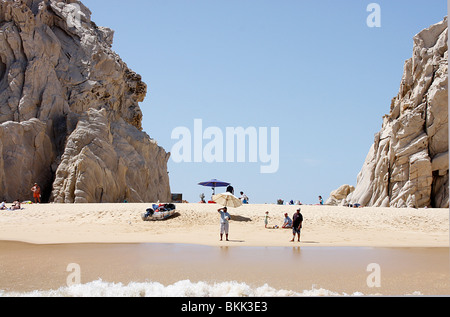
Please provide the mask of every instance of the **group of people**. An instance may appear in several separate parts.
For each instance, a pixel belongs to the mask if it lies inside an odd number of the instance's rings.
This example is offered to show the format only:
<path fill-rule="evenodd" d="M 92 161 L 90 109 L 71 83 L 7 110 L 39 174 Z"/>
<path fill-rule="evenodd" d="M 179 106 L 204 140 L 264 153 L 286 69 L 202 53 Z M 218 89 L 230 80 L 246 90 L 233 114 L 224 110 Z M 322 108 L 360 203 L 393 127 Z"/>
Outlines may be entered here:
<path fill-rule="evenodd" d="M 291 205 L 302 205 L 304 204 L 299 201 L 290 200 L 288 204 Z M 324 205 L 324 200 L 322 196 L 318 196 L 318 204 L 316 205 Z M 281 200 L 279 200 L 279 202 L 284 202 Z M 282 204 L 284 203 L 280 203 L 278 204 Z"/>
<path fill-rule="evenodd" d="M 303 224 L 303 216 L 301 213 L 301 209 L 299 208 L 293 216 L 292 219 L 289 217 L 288 213 L 285 213 L 285 217 L 284 222 L 282 226 L 283 229 L 292 229 L 293 231 L 293 238 L 290 242 L 294 242 L 296 237 L 298 237 L 298 242 L 300 242 L 301 236 L 301 231 Z M 265 228 L 268 228 L 269 216 L 269 212 L 266 212 L 265 221 Z M 276 229 L 278 229 L 278 226 L 275 226 Z"/>
<path fill-rule="evenodd" d="M 241 200 L 243 204 L 247 204 L 249 203 L 249 199 L 247 195 L 245 195 L 243 191 L 242 192 L 241 190 L 239 199 Z M 230 185 L 229 185 L 226 190 L 227 193 L 232 193 L 230 194 L 234 195 L 234 188 Z M 204 204 L 206 203 L 205 196 L 205 194 L 203 193 L 201 194 L 200 195 L 201 201 L 198 203 Z"/>
<path fill-rule="evenodd" d="M 292 229 L 293 235 L 291 242 L 295 242 L 296 237 L 299 243 L 301 239 L 301 233 L 303 226 L 303 216 L 300 207 L 296 212 L 291 219 L 287 213 L 285 215 L 285 219 L 282 228 L 285 229 Z M 223 236 L 225 233 L 226 241 L 229 241 L 229 221 L 231 217 L 227 210 L 227 206 L 222 208 L 218 209 L 220 216 L 220 241 L 223 241 Z M 266 212 L 265 221 L 265 226 L 267 229 L 269 218 L 269 212 Z"/>
<path fill-rule="evenodd" d="M 22 208 L 21 205 L 22 204 L 20 200 L 18 198 L 9 209 L 6 205 L 6 201 L 2 201 L 0 204 L 0 210 L 8 210 L 12 211 L 15 210 L 19 210 Z M 37 203 L 41 203 L 41 190 L 40 186 L 36 183 L 35 183 L 31 190 L 33 194 L 34 202 Z"/>
<path fill-rule="evenodd" d="M 240 192 L 240 196 L 239 198 L 242 202 L 243 204 L 247 204 L 249 203 L 249 199 L 248 196 L 245 195 L 243 191 Z M 230 185 L 228 186 L 226 191 L 231 194 L 234 195 L 234 190 L 233 186 Z"/>

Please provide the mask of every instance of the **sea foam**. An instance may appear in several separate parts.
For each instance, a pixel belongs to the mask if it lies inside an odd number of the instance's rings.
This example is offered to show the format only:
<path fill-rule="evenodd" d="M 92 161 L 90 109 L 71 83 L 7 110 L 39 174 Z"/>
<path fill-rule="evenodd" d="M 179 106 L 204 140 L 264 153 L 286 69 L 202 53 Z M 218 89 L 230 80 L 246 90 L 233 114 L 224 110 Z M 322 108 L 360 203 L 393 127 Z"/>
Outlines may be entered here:
<path fill-rule="evenodd" d="M 232 281 L 212 284 L 205 282 L 192 282 L 188 280 L 179 281 L 171 285 L 165 286 L 156 282 L 143 282 L 145 283 L 132 282 L 127 285 L 120 283 L 111 283 L 99 280 L 88 283 L 59 288 L 56 290 L 37 290 L 29 292 L 14 292 L 0 291 L 0 297 L 276 297 L 341 296 L 361 296 L 364 294 L 356 293 L 350 295 L 344 293 L 340 294 L 324 289 L 316 289 L 306 290 L 300 293 L 288 290 L 278 290 L 266 284 L 259 287 L 252 287 L 246 284 Z"/>

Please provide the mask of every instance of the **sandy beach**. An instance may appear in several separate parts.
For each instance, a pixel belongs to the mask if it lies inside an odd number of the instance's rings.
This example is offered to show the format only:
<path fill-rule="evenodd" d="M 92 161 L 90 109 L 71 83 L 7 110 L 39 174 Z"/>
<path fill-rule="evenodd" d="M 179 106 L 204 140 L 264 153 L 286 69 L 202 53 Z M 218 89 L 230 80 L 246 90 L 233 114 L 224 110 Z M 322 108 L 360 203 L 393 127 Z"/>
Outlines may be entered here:
<path fill-rule="evenodd" d="M 177 214 L 169 220 L 158 222 L 142 222 L 141 215 L 152 204 L 89 204 L 83 205 L 33 204 L 23 205 L 24 209 L 19 211 L 0 211 L 0 241 L 17 241 L 38 244 L 67 243 L 172 243 L 195 244 L 214 246 L 291 246 L 291 230 L 275 229 L 265 229 L 264 224 L 265 211 L 269 211 L 269 226 L 282 225 L 285 212 L 291 217 L 299 206 L 257 205 L 248 205 L 235 209 L 228 209 L 233 219 L 230 223 L 230 242 L 219 242 L 219 206 L 207 204 L 177 204 Z M 449 211 L 445 209 L 354 208 L 323 206 L 308 206 L 301 206 L 304 219 L 301 246 L 382 247 L 449 247 Z"/>
<path fill-rule="evenodd" d="M 82 205 L 34 204 L 25 206 L 21 211 L 0 211 L 0 296 L 209 296 L 324 296 L 363 295 L 450 295 L 449 212 L 444 209 L 427 209 L 355 208 L 320 206 L 301 206 L 304 222 L 302 243 L 291 243 L 291 229 L 266 229 L 264 225 L 265 212 L 269 211 L 269 226 L 281 226 L 286 212 L 291 216 L 299 206 L 247 205 L 237 209 L 229 209 L 232 219 L 230 226 L 230 241 L 219 241 L 219 217 L 217 205 L 177 204 L 177 214 L 169 220 L 157 222 L 143 222 L 140 215 L 151 205 L 147 204 L 94 204 Z M 71 262 L 81 266 L 83 286 L 67 289 L 67 267 Z M 381 266 L 383 286 L 374 289 L 367 286 L 368 268 L 373 262 Z"/>

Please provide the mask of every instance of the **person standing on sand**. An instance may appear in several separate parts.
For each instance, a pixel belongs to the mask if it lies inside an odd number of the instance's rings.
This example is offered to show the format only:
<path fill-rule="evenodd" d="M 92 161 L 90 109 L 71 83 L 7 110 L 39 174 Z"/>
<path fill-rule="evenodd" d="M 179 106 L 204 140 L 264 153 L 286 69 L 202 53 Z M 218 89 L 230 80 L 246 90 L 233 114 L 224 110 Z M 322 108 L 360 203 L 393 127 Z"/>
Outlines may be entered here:
<path fill-rule="evenodd" d="M 218 211 L 221 215 L 221 219 L 220 222 L 221 226 L 220 233 L 220 241 L 224 240 L 223 239 L 223 234 L 227 235 L 226 236 L 226 241 L 230 241 L 228 240 L 229 232 L 229 221 L 231 218 L 230 214 L 227 211 L 227 207 L 223 207 L 225 208 L 218 209 Z"/>
<path fill-rule="evenodd" d="M 31 189 L 31 190 L 33 193 L 33 197 L 35 201 L 35 203 L 41 203 L 41 191 L 40 187 L 36 182 Z"/>
<path fill-rule="evenodd" d="M 298 209 L 296 213 L 293 216 L 293 239 L 290 241 L 294 243 L 296 235 L 298 235 L 298 242 L 300 242 L 301 232 L 303 221 L 303 216 L 301 213 L 301 209 Z"/>
<path fill-rule="evenodd" d="M 267 228 L 269 220 L 269 212 L 268 210 L 265 214 L 265 228 Z"/>

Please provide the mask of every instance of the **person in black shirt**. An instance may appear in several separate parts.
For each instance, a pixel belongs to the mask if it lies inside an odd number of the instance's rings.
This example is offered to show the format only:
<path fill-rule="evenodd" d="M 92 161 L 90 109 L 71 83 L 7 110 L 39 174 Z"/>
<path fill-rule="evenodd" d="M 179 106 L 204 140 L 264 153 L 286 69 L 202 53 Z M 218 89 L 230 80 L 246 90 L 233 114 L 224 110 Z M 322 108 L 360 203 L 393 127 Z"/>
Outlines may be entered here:
<path fill-rule="evenodd" d="M 290 241 L 294 243 L 296 235 L 298 235 L 298 242 L 300 242 L 301 232 L 303 221 L 303 216 L 301 213 L 301 209 L 298 209 L 296 213 L 293 216 L 293 239 Z"/>

